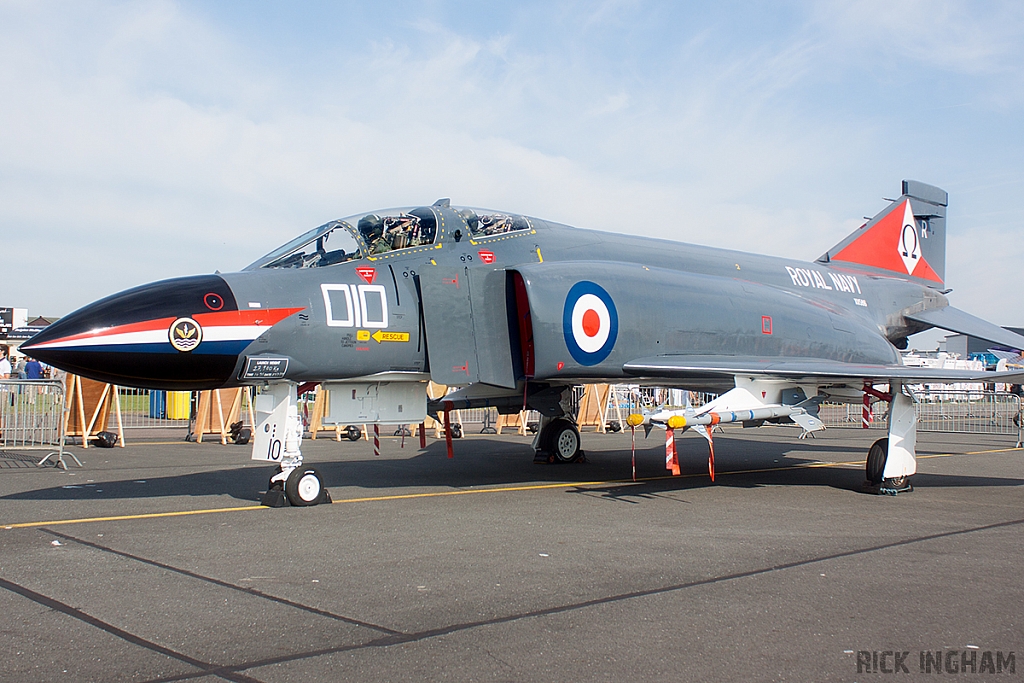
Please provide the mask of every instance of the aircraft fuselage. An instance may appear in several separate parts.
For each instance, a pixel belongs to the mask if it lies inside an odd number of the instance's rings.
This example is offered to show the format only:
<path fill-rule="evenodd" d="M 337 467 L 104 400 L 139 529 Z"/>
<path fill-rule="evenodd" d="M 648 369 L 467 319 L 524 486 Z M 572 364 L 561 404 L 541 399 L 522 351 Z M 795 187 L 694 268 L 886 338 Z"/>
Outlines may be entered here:
<path fill-rule="evenodd" d="M 460 334 L 481 333 L 481 310 L 472 309 L 470 323 L 453 324 L 451 342 L 425 324 L 424 280 L 442 276 L 430 291 L 451 282 L 453 310 L 470 305 L 457 281 L 474 289 L 481 273 L 506 273 L 505 292 L 472 301 L 472 306 L 505 305 L 507 325 L 490 323 L 488 334 L 507 335 L 509 359 L 495 359 L 516 377 L 556 383 L 629 378 L 622 366 L 633 359 L 673 353 L 813 358 L 884 365 L 900 362 L 894 343 L 923 328 L 904 320 L 902 312 L 945 306 L 945 298 L 931 287 L 841 264 L 813 263 L 641 237 L 579 229 L 532 219 L 505 233 L 473 236 L 464 217 L 450 206 L 431 207 L 439 225 L 432 243 L 374 254 L 364 241 L 361 259 L 314 267 L 251 266 L 242 272 L 168 280 L 125 291 L 72 313 L 33 339 L 26 351 L 71 372 L 120 385 L 173 389 L 203 389 L 251 384 L 270 379 L 301 383 L 368 376 L 384 372 L 430 373 L 430 345 L 458 345 Z M 604 317 L 572 319 L 570 295 L 578 299 L 580 282 L 597 287 L 589 296 L 605 301 Z M 521 338 L 524 306 L 528 307 L 532 339 Z M 436 292 L 428 305 L 439 306 Z"/>

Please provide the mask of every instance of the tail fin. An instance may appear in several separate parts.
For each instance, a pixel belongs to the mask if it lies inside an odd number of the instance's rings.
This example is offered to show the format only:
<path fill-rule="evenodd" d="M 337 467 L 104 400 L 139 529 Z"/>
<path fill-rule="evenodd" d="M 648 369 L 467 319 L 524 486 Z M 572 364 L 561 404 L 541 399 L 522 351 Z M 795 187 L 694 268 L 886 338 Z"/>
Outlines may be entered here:
<path fill-rule="evenodd" d="M 902 184 L 902 196 L 821 257 L 818 262 L 845 262 L 893 272 L 899 276 L 920 280 L 931 286 L 942 286 L 944 281 L 945 257 L 945 218 L 948 195 L 942 189 L 912 180 L 904 180 Z"/>

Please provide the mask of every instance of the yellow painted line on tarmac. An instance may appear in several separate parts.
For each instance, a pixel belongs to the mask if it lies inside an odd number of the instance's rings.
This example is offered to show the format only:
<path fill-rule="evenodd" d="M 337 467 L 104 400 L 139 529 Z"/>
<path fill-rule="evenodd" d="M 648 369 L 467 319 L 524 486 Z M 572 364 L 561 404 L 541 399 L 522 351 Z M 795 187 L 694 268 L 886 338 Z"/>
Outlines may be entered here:
<path fill-rule="evenodd" d="M 583 481 L 442 491 L 362 497 L 333 500 L 332 504 L 346 504 L 429 498 L 492 493 L 503 493 L 571 488 L 589 486 L 624 485 L 637 485 L 648 482 L 708 477 L 703 471 L 676 476 L 670 475 L 640 478 L 635 481 L 628 479 Z M 247 506 L 99 517 L 31 522 L 1 525 L 3 529 L 31 528 L 36 527 L 101 522 L 162 518 L 270 509 L 262 505 Z M 775 467 L 717 472 L 718 476 L 740 475 L 803 469 L 863 466 L 863 460 L 836 462 L 819 461 Z M 961 453 L 951 453 L 919 455 L 917 459 L 927 459 L 1000 453 L 1024 450 L 1017 448 L 1005 448 Z"/>
<path fill-rule="evenodd" d="M 632 480 L 609 480 L 605 481 L 590 481 L 517 486 L 458 490 L 452 491 L 429 492 L 410 494 L 400 494 L 333 500 L 332 504 L 371 502 L 464 495 L 473 494 L 523 491 L 566 488 L 582 486 L 593 486 L 624 483 L 633 484 Z M 636 483 L 664 478 L 663 477 L 644 479 L 638 479 Z"/>
<path fill-rule="evenodd" d="M 21 523 L 3 525 L 4 529 L 26 528 L 55 525 L 61 525 L 85 523 L 159 518 L 241 511 L 264 509 L 262 505 L 180 511 L 100 517 L 71 519 Z"/>
<path fill-rule="evenodd" d="M 1024 449 L 1015 447 L 994 449 L 961 453 L 952 453 L 923 455 L 917 455 L 915 459 L 924 459 L 946 457 L 952 457 L 966 455 L 977 455 L 1010 452 L 1024 450 Z"/>

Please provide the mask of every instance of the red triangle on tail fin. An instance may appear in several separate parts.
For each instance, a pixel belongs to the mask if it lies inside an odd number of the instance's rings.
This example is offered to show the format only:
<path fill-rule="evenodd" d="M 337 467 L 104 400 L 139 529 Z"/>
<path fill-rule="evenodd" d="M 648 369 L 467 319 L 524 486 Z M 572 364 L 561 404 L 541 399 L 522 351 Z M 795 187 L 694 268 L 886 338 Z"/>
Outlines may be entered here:
<path fill-rule="evenodd" d="M 892 271 L 897 273 L 934 281 L 941 284 L 942 280 L 921 254 L 920 239 L 920 230 L 915 220 L 909 198 L 892 210 L 831 258 L 832 261 L 844 261 Z"/>

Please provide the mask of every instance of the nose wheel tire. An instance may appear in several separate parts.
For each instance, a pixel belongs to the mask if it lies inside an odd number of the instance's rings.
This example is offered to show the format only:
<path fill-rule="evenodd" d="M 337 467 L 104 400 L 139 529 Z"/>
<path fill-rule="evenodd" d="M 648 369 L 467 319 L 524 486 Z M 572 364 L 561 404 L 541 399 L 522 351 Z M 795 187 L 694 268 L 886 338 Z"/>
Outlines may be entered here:
<path fill-rule="evenodd" d="M 294 506 L 310 506 L 319 504 L 330 500 L 319 473 L 313 467 L 302 466 L 294 469 L 289 475 L 285 483 L 285 494 L 290 504 Z"/>

